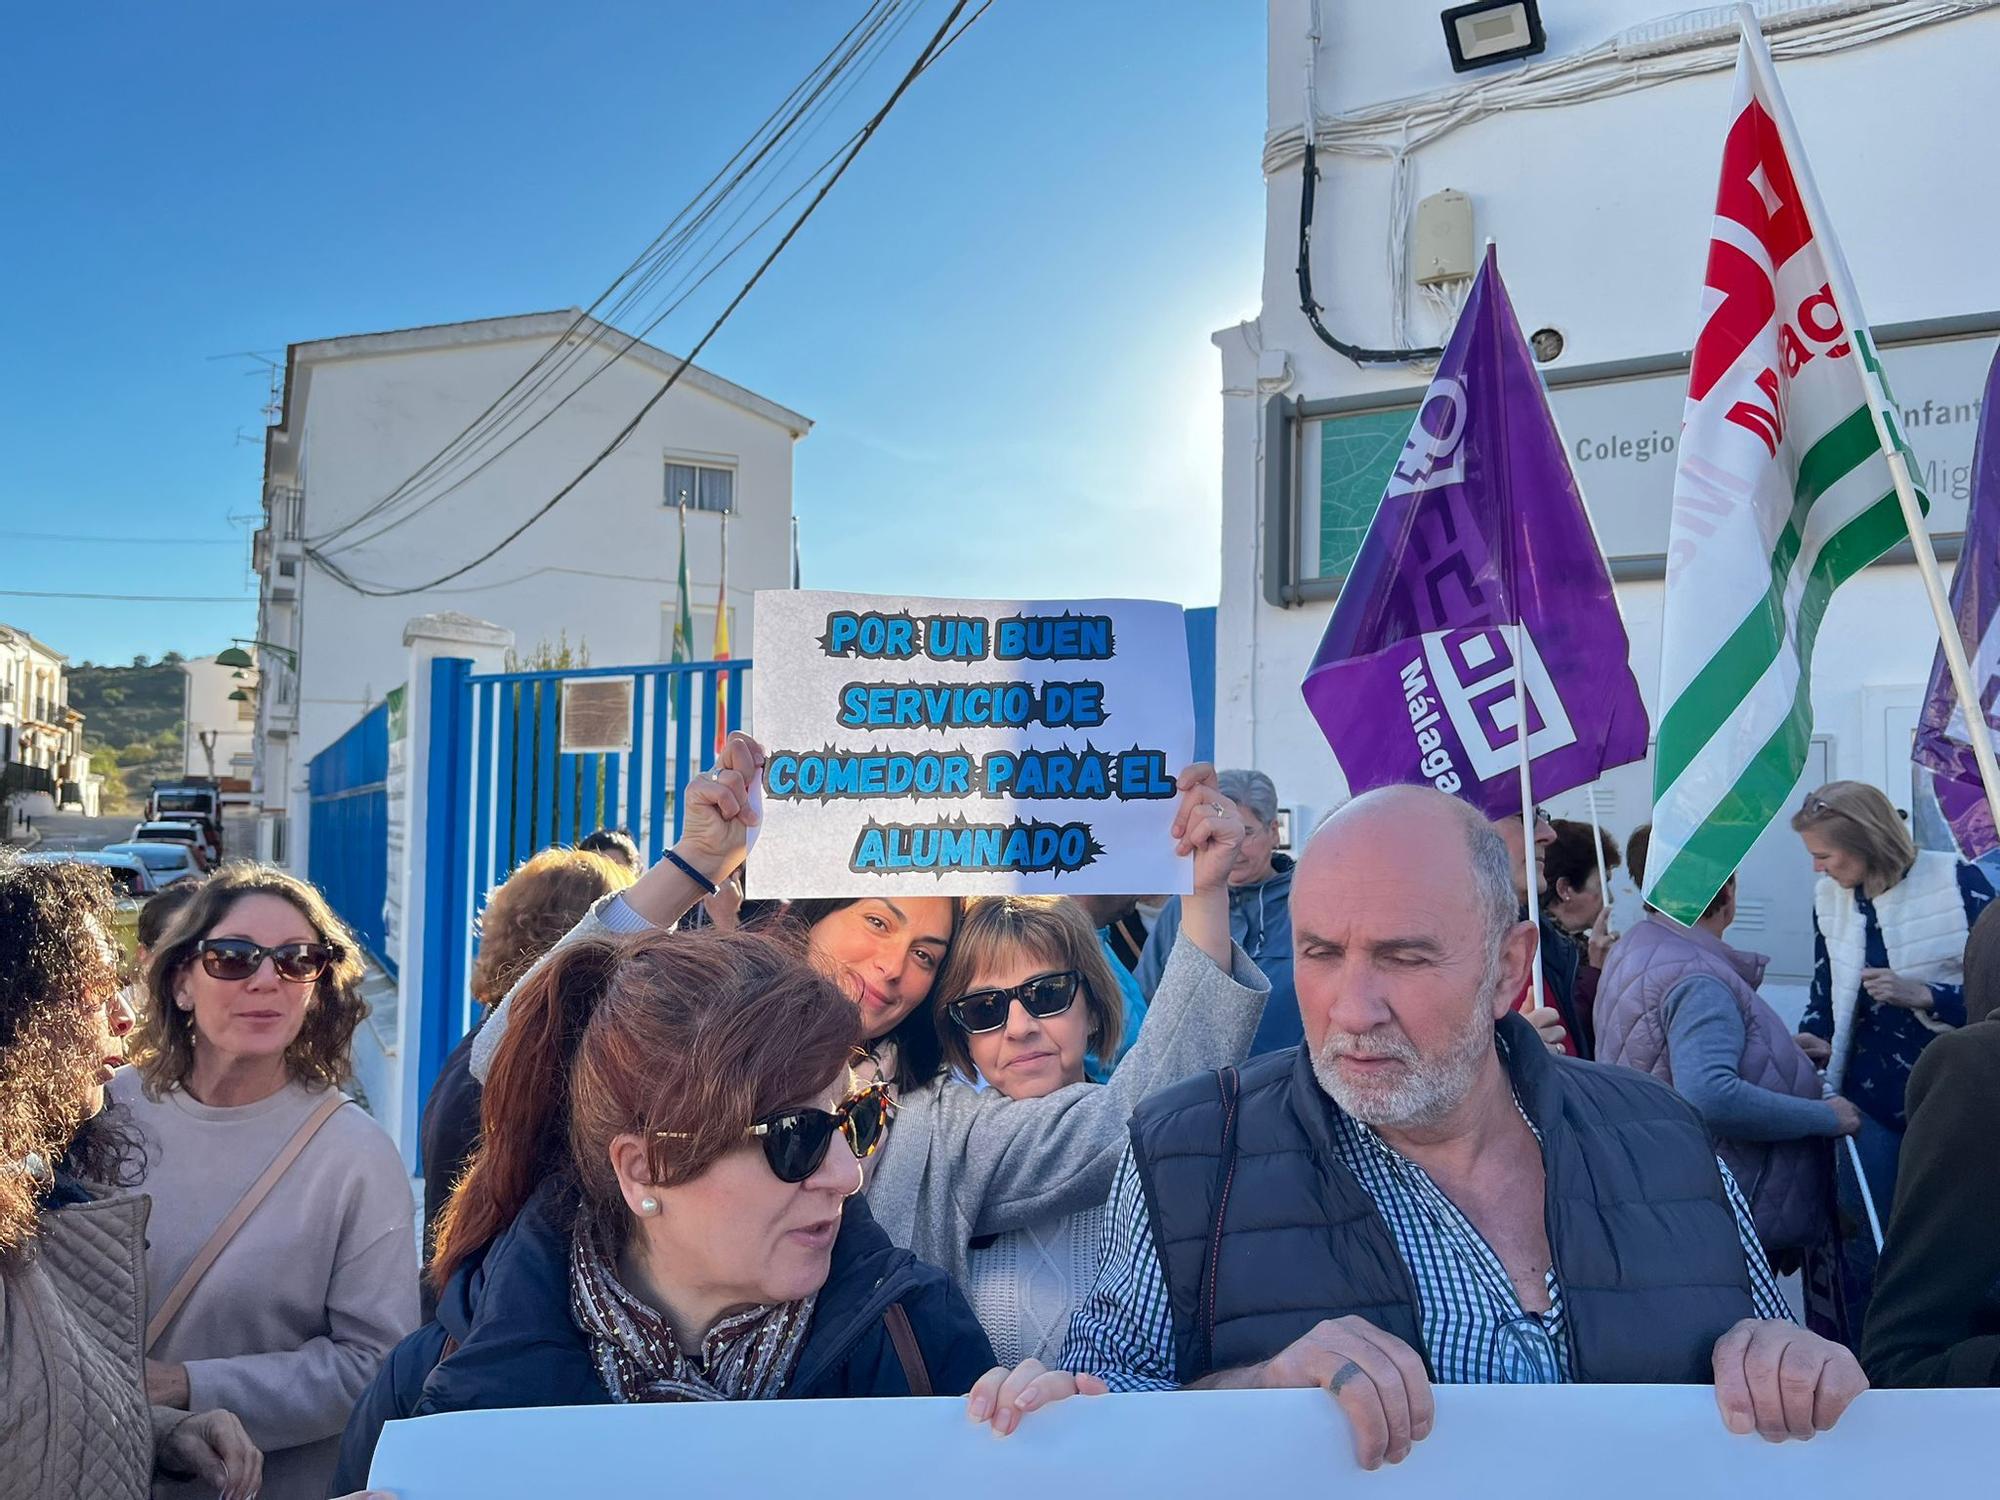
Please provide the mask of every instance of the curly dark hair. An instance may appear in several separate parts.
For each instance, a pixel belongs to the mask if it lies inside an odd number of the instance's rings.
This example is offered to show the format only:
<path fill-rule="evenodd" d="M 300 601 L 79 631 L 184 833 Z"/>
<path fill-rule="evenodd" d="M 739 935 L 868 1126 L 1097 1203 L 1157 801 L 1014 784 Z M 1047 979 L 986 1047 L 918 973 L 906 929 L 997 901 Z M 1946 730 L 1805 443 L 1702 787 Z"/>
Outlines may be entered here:
<path fill-rule="evenodd" d="M 17 1167 L 32 1158 L 50 1166 L 61 1159 L 84 1121 L 103 1033 L 94 1006 L 108 1002 L 118 984 L 118 960 L 110 939 L 114 895 L 103 870 L 77 862 L 27 862 L 0 849 L 0 1165 L 0 1261 L 24 1250 L 35 1234 L 38 1180 Z"/>
<path fill-rule="evenodd" d="M 146 985 L 148 1003 L 135 1038 L 137 1060 L 149 1098 L 184 1085 L 193 1065 L 195 1032 L 194 1017 L 175 1004 L 175 991 L 186 967 L 197 960 L 198 945 L 219 927 L 239 901 L 252 895 L 271 895 L 287 901 L 298 910 L 333 957 L 316 985 L 301 1030 L 284 1054 L 290 1078 L 309 1086 L 339 1087 L 351 1077 L 351 1044 L 354 1033 L 370 1010 L 358 991 L 364 971 L 357 942 L 314 887 L 275 867 L 248 862 L 229 863 L 203 881 L 193 899 L 177 913 L 152 958 Z"/>

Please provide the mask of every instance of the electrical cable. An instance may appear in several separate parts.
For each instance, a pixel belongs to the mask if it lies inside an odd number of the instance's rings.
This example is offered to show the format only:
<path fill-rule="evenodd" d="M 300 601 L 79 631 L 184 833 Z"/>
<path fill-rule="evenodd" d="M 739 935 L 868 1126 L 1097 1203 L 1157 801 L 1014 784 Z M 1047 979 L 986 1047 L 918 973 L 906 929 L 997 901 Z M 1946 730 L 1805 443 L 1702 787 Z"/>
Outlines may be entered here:
<path fill-rule="evenodd" d="M 1268 134 L 1262 164 L 1267 177 L 1301 162 L 1305 177 L 1302 198 L 1301 303 L 1316 335 L 1350 359 L 1354 355 L 1322 327 L 1308 290 L 1303 240 L 1309 231 L 1317 151 L 1390 161 L 1395 174 L 1389 253 L 1393 291 L 1392 328 L 1400 328 L 1407 292 L 1409 156 L 1468 124 L 1525 110 L 1555 108 L 1636 92 L 1734 67 L 1737 45 L 1734 14 L 1718 7 L 1714 33 L 1661 33 L 1659 23 L 1640 24 L 1586 50 L 1464 85 L 1378 102 L 1339 116 L 1322 117 L 1310 109 L 1307 122 Z M 1779 59 L 1836 55 L 2000 7 L 2000 0 L 1876 0 L 1857 13 L 1831 15 L 1768 13 L 1760 20 Z"/>
<path fill-rule="evenodd" d="M 356 550 L 431 507 L 482 472 L 541 426 L 601 373 L 622 359 L 754 239 L 793 201 L 816 181 L 863 133 L 857 130 L 788 193 L 763 219 L 689 283 L 686 276 L 675 290 L 686 289 L 633 335 L 625 336 L 624 344 L 550 408 L 469 471 L 455 478 L 449 486 L 365 535 L 344 542 L 338 552 Z M 933 65 L 990 7 L 994 0 L 985 0 L 921 65 L 919 72 Z M 817 123 L 788 150 L 786 163 L 824 126 Z M 732 230 L 771 188 L 767 184 L 728 225 Z M 842 88 L 838 97 L 845 98 L 873 61 L 869 58 Z M 877 42 L 878 51 L 908 26 L 907 16 Z M 340 570 L 342 582 L 362 582 L 349 569 Z M 331 570 L 329 555 L 313 559 Z"/>
<path fill-rule="evenodd" d="M 828 89 L 903 5 L 905 0 L 871 0 L 870 6 L 649 245 L 507 388 L 435 455 L 383 497 L 319 537 L 308 539 L 322 548 L 375 517 L 478 447 L 485 437 L 481 424 L 497 429 L 591 348 L 618 332 L 607 325 L 631 309 L 711 217 L 815 107 Z M 710 193 L 752 146 L 756 149 L 719 192 Z M 597 312 L 634 276 L 638 279 L 597 319 Z M 594 321 L 598 324 L 580 344 L 574 341 L 578 331 Z M 535 379 L 552 357 L 557 367 Z"/>
<path fill-rule="evenodd" d="M 1439 359 L 1443 353 L 1443 347 L 1388 349 L 1370 349 L 1346 342 L 1326 328 L 1320 315 L 1323 310 L 1312 294 L 1311 244 L 1317 180 L 1314 143 L 1309 139 L 1304 144 L 1298 244 L 1297 275 L 1301 309 L 1312 329 L 1321 341 L 1357 365 L 1404 363 Z"/>
<path fill-rule="evenodd" d="M 539 416 L 469 470 L 458 475 L 438 491 L 364 535 L 345 537 L 337 548 L 324 549 L 329 553 L 356 551 L 391 530 L 423 513 L 477 476 L 530 435 L 599 376 L 626 355 L 705 284 L 718 271 L 759 235 L 781 211 L 817 180 L 856 138 L 857 131 L 810 173 L 749 232 L 713 260 L 697 277 L 691 271 L 671 291 L 679 293 L 633 335 L 621 335 L 625 343 Z M 808 141 L 819 134 L 832 110 L 845 99 L 879 56 L 906 29 L 915 12 L 910 10 L 891 25 L 884 25 L 895 10 L 893 5 L 855 44 L 794 118 L 802 121 L 806 110 L 863 48 L 875 55 L 863 55 L 848 77 L 829 98 L 820 120 L 810 124 L 778 160 L 770 176 L 778 177 Z M 597 328 L 570 352 L 555 369 L 515 399 L 508 410 L 502 412 L 496 428 L 582 359 L 588 349 L 609 344 L 620 331 L 600 321 Z M 663 257 L 605 316 L 613 319 L 637 300 L 662 273 L 671 260 Z M 989 9 L 994 0 L 984 0 L 923 64 L 925 68 L 935 64 Z M 723 231 L 733 230 L 775 184 L 766 182 Z M 734 183 L 705 208 L 681 238 L 691 235 L 738 184 Z M 341 524 L 329 537 L 344 532 L 383 508 L 380 502 L 361 515 Z M 461 462 L 477 450 L 477 441 L 451 462 Z"/>
<path fill-rule="evenodd" d="M 472 467 L 420 502 L 360 536 L 350 534 L 328 553 L 354 552 L 428 510 L 485 471 L 543 425 L 603 373 L 624 358 L 770 225 L 786 207 L 817 181 L 860 134 L 857 130 L 788 193 L 748 232 L 717 257 L 713 249 L 703 253 L 714 257 L 703 270 L 699 263 L 670 290 L 671 301 L 632 335 L 610 328 L 624 342 L 570 390 Z M 794 140 L 772 174 L 775 179 L 825 124 L 824 118 Z M 775 185 L 775 181 L 762 186 L 722 232 L 733 231 Z M 829 104 L 829 110 L 848 94 L 872 64 L 872 57 L 862 63 Z M 883 32 L 875 47 L 879 53 L 907 26 L 907 16 L 893 28 Z"/>
<path fill-rule="evenodd" d="M 553 355 L 568 346 L 568 341 L 626 281 L 673 243 L 684 240 L 709 210 L 704 207 L 694 222 L 675 232 L 737 161 L 742 158 L 850 40 L 854 33 L 878 10 L 880 0 L 873 0 L 868 10 L 797 85 L 649 245 L 569 326 L 519 377 L 434 456 L 379 501 L 314 541 L 318 545 L 376 514 L 423 480 L 436 464 L 445 459 Z M 753 167 L 783 133 L 781 128 L 731 180 L 731 188 Z M 607 316 L 616 316 L 630 294 L 629 290 Z"/>
<path fill-rule="evenodd" d="M 355 591 L 371 597 L 396 597 L 421 592 L 455 579 L 494 556 L 552 510 L 635 432 L 642 421 L 669 391 L 746 298 L 849 169 L 894 107 L 936 56 L 970 0 L 956 0 L 949 14 L 881 107 L 866 124 L 837 167 L 744 284 L 666 380 L 603 450 L 531 515 L 486 552 L 424 584 L 393 588 L 370 587 L 354 580 L 313 547 L 306 548 L 306 556 Z"/>

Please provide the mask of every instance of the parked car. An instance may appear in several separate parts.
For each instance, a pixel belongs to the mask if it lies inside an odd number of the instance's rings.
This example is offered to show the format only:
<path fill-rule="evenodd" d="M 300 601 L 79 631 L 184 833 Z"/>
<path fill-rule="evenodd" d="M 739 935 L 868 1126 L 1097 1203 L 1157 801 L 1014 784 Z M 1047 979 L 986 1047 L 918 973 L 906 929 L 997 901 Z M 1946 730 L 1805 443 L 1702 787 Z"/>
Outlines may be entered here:
<path fill-rule="evenodd" d="M 155 842 L 183 843 L 194 853 L 197 866 L 204 873 L 212 867 L 208 851 L 208 840 L 197 828 L 182 822 L 161 820 L 138 823 L 126 843 Z"/>
<path fill-rule="evenodd" d="M 193 847 L 182 841 L 145 840 L 111 845 L 99 852 L 123 854 L 136 858 L 144 864 L 160 888 L 188 878 L 199 880 L 204 874 Z"/>
<path fill-rule="evenodd" d="M 216 833 L 206 820 L 192 815 L 168 814 L 152 822 L 179 825 L 186 828 L 194 837 L 210 869 L 221 862 L 221 845 Z"/>
<path fill-rule="evenodd" d="M 126 961 L 135 956 L 138 913 L 146 900 L 171 880 L 155 870 L 140 856 L 115 850 L 98 851 L 55 851 L 29 853 L 24 860 L 36 863 L 72 862 L 101 867 L 107 871 L 115 890 L 115 935 Z M 178 851 L 178 846 L 158 845 L 154 847 Z"/>
<path fill-rule="evenodd" d="M 178 780 L 155 782 L 148 799 L 145 816 L 148 821 L 187 820 L 200 824 L 210 841 L 209 855 L 212 864 L 220 861 L 223 842 L 222 795 L 219 783 L 207 777 L 186 777 Z"/>

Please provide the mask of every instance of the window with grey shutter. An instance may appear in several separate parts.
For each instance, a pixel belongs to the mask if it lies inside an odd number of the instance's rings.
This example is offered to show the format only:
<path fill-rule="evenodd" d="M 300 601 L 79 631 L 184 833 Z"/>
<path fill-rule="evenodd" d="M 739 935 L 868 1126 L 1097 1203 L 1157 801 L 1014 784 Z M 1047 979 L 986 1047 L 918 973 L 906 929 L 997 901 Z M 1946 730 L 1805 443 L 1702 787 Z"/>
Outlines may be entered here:
<path fill-rule="evenodd" d="M 686 507 L 693 510 L 724 514 L 733 513 L 735 472 L 732 467 L 695 463 L 669 459 L 665 465 L 664 502 L 670 508 Z"/>

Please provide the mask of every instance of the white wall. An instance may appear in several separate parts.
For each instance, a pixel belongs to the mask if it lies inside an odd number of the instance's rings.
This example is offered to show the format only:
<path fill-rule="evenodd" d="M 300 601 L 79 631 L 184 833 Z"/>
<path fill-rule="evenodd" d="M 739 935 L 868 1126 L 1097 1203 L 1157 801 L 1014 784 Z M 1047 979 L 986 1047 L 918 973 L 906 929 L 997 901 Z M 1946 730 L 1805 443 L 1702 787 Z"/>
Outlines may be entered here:
<path fill-rule="evenodd" d="M 231 668 L 218 665 L 213 656 L 190 659 L 181 664 L 187 685 L 184 701 L 184 775 L 197 776 L 211 775 L 209 758 L 202 749 L 201 734 L 214 733 L 212 774 L 221 780 L 238 776 L 234 758 L 252 753 L 254 744 L 254 720 L 241 712 L 245 705 L 230 700 L 229 694 L 245 684 L 237 681 Z M 243 682 L 255 682 L 254 674 L 246 673 Z"/>
<path fill-rule="evenodd" d="M 1732 73 L 1722 70 L 1588 103 L 1510 113 L 1466 125 L 1413 153 L 1411 202 L 1450 186 L 1472 197 L 1476 240 L 1493 239 L 1523 327 L 1557 326 L 1568 340 L 1559 369 L 1685 351 L 1693 338 Z M 1838 235 L 1875 325 L 2000 310 L 2000 259 L 1988 253 L 2000 229 L 2000 201 L 1967 188 L 1968 148 L 2000 123 L 1989 60 L 2000 53 L 2000 12 L 1987 13 L 1835 56 L 1780 62 L 1780 70 Z M 1262 598 L 1262 397 L 1275 388 L 1294 398 L 1321 399 L 1421 385 L 1428 375 L 1406 367 L 1361 370 L 1320 343 L 1298 310 L 1296 278 L 1300 170 L 1295 162 L 1269 173 L 1263 311 L 1255 322 L 1219 332 L 1225 409 L 1223 579 L 1218 619 L 1217 762 L 1265 768 L 1307 827 L 1345 794 L 1336 764 L 1302 705 L 1298 689 L 1331 605 L 1275 609 Z M 1829 774 L 1875 780 L 1908 806 L 1907 724 L 1928 672 L 1935 638 L 1914 569 L 1883 566 L 1837 593 L 1823 625 L 1813 676 L 1818 732 L 1828 738 Z M 1438 89 L 1473 87 L 1522 69 L 1513 63 L 1453 80 L 1435 6 L 1322 2 L 1316 88 L 1323 118 Z M 1391 285 L 1386 271 L 1392 171 L 1388 162 L 1322 153 L 1314 241 L 1314 288 L 1330 329 L 1364 346 L 1389 343 Z M 1302 120 L 1310 0 L 1274 0 L 1270 7 L 1270 130 L 1296 130 Z M 1659 0 L 1568 0 L 1543 7 L 1550 47 L 1537 66 L 1679 8 Z M 1636 674 L 1651 708 L 1658 675 L 1661 584 L 1620 585 Z M 1413 292 L 1407 332 L 1412 343 L 1436 343 L 1446 331 Z M 1770 867 L 1772 881 L 1804 880 L 1803 859 Z M 1558 811 L 1582 812 L 1580 797 L 1557 800 Z"/>
<path fill-rule="evenodd" d="M 676 513 L 663 503 L 666 456 L 734 462 L 736 511 L 728 523 L 733 656 L 753 652 L 752 591 L 791 583 L 792 434 L 778 423 L 684 383 L 662 400 L 631 438 L 551 513 L 493 559 L 459 580 L 422 594 L 382 599 L 360 596 L 308 561 L 302 565 L 297 633 L 300 667 L 298 726 L 282 786 L 269 784 L 276 761 L 266 759 L 266 805 L 289 793 L 295 862 L 302 861 L 306 804 L 301 788 L 309 760 L 404 677 L 403 625 L 415 614 L 454 610 L 510 629 L 524 657 L 543 641 L 587 645 L 593 666 L 662 660 L 661 609 L 674 599 L 679 545 Z M 316 362 L 302 416 L 304 529 L 313 538 L 362 511 L 424 463 L 516 378 L 548 341 L 540 338 Z M 409 523 L 336 559 L 360 578 L 390 583 L 424 582 L 493 544 L 572 478 L 660 385 L 660 374 L 622 363 L 608 370 L 499 462 Z M 691 593 L 711 610 L 719 582 L 721 517 L 689 510 L 687 528 Z"/>

